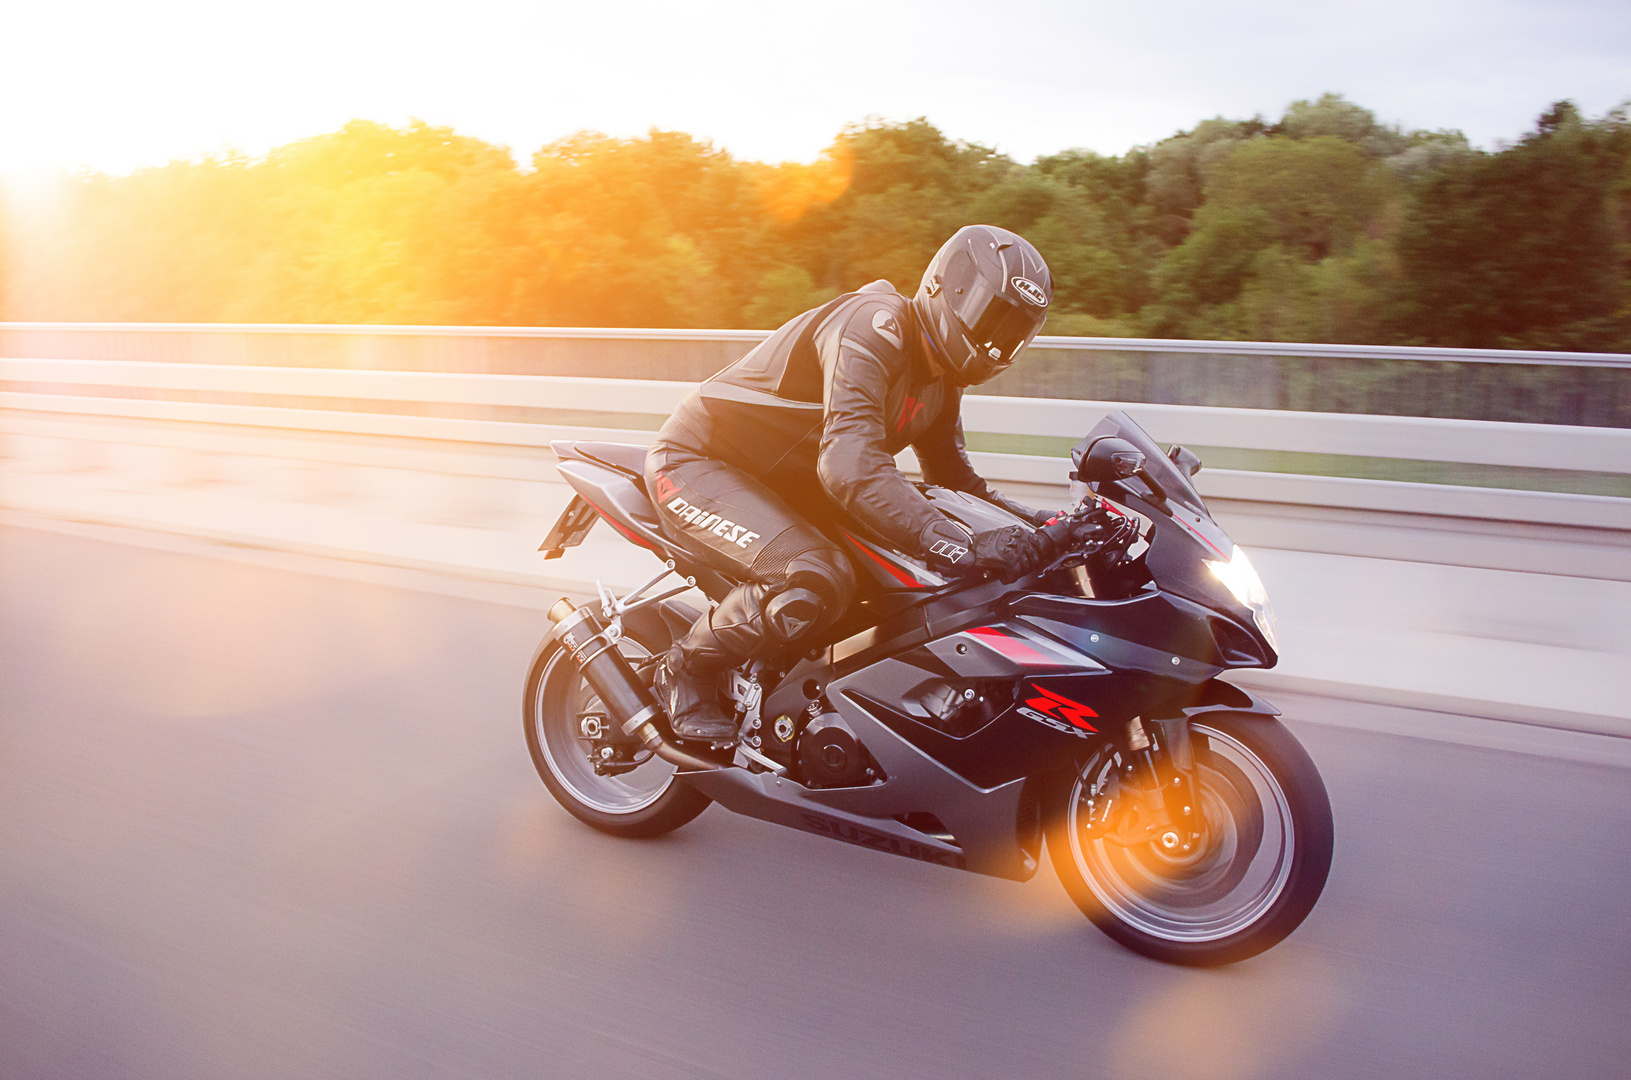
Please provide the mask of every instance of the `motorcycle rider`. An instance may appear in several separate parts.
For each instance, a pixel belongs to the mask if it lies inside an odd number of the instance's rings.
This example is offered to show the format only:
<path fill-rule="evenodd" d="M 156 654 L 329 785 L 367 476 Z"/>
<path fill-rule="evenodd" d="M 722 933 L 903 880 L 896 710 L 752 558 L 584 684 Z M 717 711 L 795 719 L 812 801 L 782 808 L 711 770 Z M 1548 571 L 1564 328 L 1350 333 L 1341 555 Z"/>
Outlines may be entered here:
<path fill-rule="evenodd" d="M 807 640 L 841 616 L 856 591 L 855 574 L 844 551 L 808 520 L 833 517 L 833 505 L 875 537 L 947 574 L 991 572 L 1013 581 L 1049 562 L 1057 537 L 1020 525 L 974 534 L 937 511 L 895 467 L 894 454 L 912 446 L 926 481 L 990 501 L 1039 526 L 1049 517 L 995 493 L 977 474 L 967 457 L 959 413 L 962 389 L 988 381 L 1009 366 L 1042 326 L 1052 295 L 1051 275 L 1039 252 L 1019 235 L 997 227 L 972 224 L 957 231 L 934 256 L 910 300 L 880 280 L 792 319 L 741 359 L 701 384 L 664 424 L 647 456 L 644 476 L 664 531 L 711 566 L 743 581 L 672 647 L 659 672 L 659 688 L 677 736 L 700 740 L 730 740 L 737 726 L 719 705 L 716 676 L 746 659 Z"/>

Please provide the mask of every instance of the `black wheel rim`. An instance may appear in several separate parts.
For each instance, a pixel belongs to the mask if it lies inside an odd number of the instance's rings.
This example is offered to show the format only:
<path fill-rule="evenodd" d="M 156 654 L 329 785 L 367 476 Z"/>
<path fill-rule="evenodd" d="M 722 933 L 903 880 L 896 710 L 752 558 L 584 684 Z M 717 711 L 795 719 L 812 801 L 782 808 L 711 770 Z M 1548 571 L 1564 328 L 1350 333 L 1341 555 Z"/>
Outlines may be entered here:
<path fill-rule="evenodd" d="M 1297 847 L 1289 797 L 1268 764 L 1244 742 L 1221 730 L 1196 722 L 1192 728 L 1201 811 L 1206 833 L 1204 850 L 1196 857 L 1169 856 L 1157 842 L 1128 846 L 1083 834 L 1086 794 L 1120 763 L 1108 750 L 1091 759 L 1075 779 L 1068 806 L 1067 835 L 1076 869 L 1101 906 L 1122 923 L 1152 937 L 1175 942 L 1211 943 L 1243 932 L 1259 922 L 1286 892 Z"/>
<path fill-rule="evenodd" d="M 538 683 L 532 712 L 537 742 L 551 775 L 574 800 L 598 813 L 621 816 L 635 814 L 655 804 L 674 783 L 675 766 L 648 753 L 636 769 L 617 775 L 599 775 L 588 757 L 589 743 L 579 731 L 579 716 L 597 709 L 600 701 L 564 653 L 558 650 L 548 663 Z M 626 636 L 619 643 L 619 649 L 634 665 L 649 659 L 653 653 Z"/>

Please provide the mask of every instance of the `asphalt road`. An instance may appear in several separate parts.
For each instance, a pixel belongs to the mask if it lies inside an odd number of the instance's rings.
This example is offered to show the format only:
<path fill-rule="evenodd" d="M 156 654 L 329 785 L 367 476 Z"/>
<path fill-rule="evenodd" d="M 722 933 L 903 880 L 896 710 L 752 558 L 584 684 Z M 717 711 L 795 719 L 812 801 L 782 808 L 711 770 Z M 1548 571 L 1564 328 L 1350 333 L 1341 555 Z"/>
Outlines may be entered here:
<path fill-rule="evenodd" d="M 1306 925 L 1269 954 L 1223 971 L 1164 967 L 1121 950 L 1082 919 L 1046 868 L 1029 884 L 992 881 L 869 852 L 712 810 L 668 839 L 613 841 L 560 811 L 531 770 L 519 724 L 520 679 L 545 619 L 522 608 L 16 528 L 0 529 L 0 1075 L 7 1078 L 424 1077 L 1611 1077 L 1631 1070 L 1631 771 L 1293 721 L 1331 790 L 1339 839 L 1329 887 Z"/>

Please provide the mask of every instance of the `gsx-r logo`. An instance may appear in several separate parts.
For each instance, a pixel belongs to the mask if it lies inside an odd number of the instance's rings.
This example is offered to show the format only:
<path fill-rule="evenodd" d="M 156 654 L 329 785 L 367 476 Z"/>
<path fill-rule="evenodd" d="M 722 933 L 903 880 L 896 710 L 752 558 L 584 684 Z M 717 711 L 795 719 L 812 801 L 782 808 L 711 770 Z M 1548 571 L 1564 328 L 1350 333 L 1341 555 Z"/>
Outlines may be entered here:
<path fill-rule="evenodd" d="M 1028 698 L 1018 711 L 1025 716 L 1054 729 L 1084 738 L 1097 732 L 1096 728 L 1087 722 L 1087 718 L 1097 718 L 1098 714 L 1088 706 L 1064 697 L 1033 683 L 1031 689 L 1037 696 Z"/>

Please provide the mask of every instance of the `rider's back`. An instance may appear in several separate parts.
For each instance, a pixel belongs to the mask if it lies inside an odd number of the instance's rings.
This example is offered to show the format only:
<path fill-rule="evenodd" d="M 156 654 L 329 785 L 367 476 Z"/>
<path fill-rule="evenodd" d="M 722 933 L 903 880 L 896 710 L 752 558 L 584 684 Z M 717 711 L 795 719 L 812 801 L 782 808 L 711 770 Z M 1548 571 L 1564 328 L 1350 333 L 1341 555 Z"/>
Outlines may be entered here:
<path fill-rule="evenodd" d="M 659 432 L 658 443 L 687 449 L 730 464 L 780 490 L 794 492 L 826 478 L 863 474 L 873 463 L 852 459 L 865 443 L 890 456 L 922 437 L 949 404 L 955 416 L 957 391 L 929 367 L 908 301 L 885 282 L 876 282 L 790 320 L 749 353 L 697 387 Z"/>

